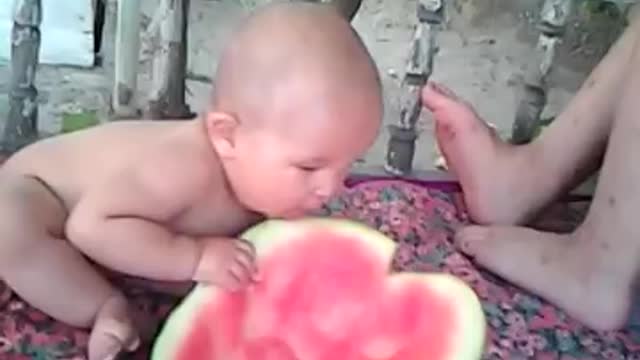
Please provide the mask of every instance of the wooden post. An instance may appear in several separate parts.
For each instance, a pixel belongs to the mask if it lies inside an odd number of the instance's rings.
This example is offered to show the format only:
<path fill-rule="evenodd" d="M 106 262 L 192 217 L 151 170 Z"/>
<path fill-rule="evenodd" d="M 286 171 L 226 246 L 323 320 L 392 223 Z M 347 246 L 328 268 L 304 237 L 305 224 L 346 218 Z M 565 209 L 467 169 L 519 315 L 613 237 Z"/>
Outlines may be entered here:
<path fill-rule="evenodd" d="M 433 71 L 434 58 L 437 51 L 436 37 L 437 33 L 444 22 L 444 0 L 419 0 L 417 10 L 417 17 L 419 21 L 414 36 L 405 74 L 401 86 L 402 95 L 401 102 L 400 120 L 398 124 L 389 126 L 390 136 L 387 146 L 385 169 L 388 173 L 399 176 L 408 176 L 413 170 L 413 161 L 415 153 L 415 144 L 418 137 L 416 127 L 421 111 L 420 90 L 427 82 Z"/>
<path fill-rule="evenodd" d="M 296 1 L 307 2 L 326 3 L 333 6 L 343 15 L 350 21 L 354 18 L 361 5 L 362 0 L 298 0 Z"/>
<path fill-rule="evenodd" d="M 336 7 L 340 13 L 342 13 L 350 22 L 354 18 L 361 6 L 363 0 L 289 0 L 292 1 L 307 2 L 326 3 L 330 4 Z M 252 11 L 257 7 L 263 6 L 274 1 L 275 0 L 240 0 L 242 5 L 245 10 Z"/>
<path fill-rule="evenodd" d="M 354 18 L 358 11 L 362 3 L 362 0 L 331 0 L 330 2 L 350 21 Z"/>
<path fill-rule="evenodd" d="M 106 11 L 106 0 L 92 0 L 92 5 L 94 17 L 93 21 L 94 31 L 94 66 L 102 66 L 103 58 L 103 53 L 102 48 L 104 28 Z"/>
<path fill-rule="evenodd" d="M 522 98 L 516 112 L 510 141 L 515 144 L 525 144 L 532 140 L 541 122 L 540 116 L 546 105 L 548 88 L 547 79 L 553 64 L 556 45 L 564 34 L 567 21 L 572 9 L 573 0 L 546 0 L 542 9 L 539 27 L 541 32 L 535 51 L 535 56 L 531 56 L 531 62 L 528 67 L 522 91 Z"/>
<path fill-rule="evenodd" d="M 42 18 L 42 11 L 41 0 L 15 0 L 13 6 L 13 25 L 11 37 L 11 72 L 9 96 L 9 115 L 3 132 L 2 151 L 9 153 L 13 153 L 38 138 L 38 116 L 37 89 L 35 85 L 35 80 L 39 61 L 40 39 L 40 26 Z"/>
<path fill-rule="evenodd" d="M 153 60 L 153 79 L 147 112 L 147 116 L 152 119 L 186 119 L 195 117 L 185 101 L 186 86 L 188 38 L 188 21 L 190 0 L 160 0 L 160 8 L 161 12 L 156 36 L 157 44 L 153 47 L 154 51 Z"/>
<path fill-rule="evenodd" d="M 140 46 L 140 0 L 117 0 L 117 17 L 115 47 L 115 74 L 112 101 L 112 107 L 114 118 L 134 118 L 140 116 L 140 112 L 136 105 L 135 96 L 137 89 L 138 61 Z"/>

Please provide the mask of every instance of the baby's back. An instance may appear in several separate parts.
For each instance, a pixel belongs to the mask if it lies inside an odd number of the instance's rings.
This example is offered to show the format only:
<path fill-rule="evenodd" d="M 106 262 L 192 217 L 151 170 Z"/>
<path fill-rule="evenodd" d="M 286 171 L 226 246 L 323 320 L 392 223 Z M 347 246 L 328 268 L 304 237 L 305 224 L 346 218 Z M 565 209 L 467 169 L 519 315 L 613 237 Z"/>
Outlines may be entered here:
<path fill-rule="evenodd" d="M 67 209 L 71 209 L 83 192 L 92 185 L 103 181 L 116 172 L 130 164 L 133 160 L 146 153 L 163 148 L 157 145 L 168 140 L 182 122 L 176 121 L 117 121 L 88 129 L 41 140 L 21 150 L 6 161 L 1 170 L 6 174 L 27 175 L 36 176 L 48 184 L 65 202 Z"/>

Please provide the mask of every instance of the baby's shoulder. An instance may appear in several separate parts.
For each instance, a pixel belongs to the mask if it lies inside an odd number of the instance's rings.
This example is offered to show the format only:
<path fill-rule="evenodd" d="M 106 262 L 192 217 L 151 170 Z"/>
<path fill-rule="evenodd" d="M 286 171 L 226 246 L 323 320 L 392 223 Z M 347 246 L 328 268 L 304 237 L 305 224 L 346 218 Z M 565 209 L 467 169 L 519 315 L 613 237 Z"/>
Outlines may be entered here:
<path fill-rule="evenodd" d="M 179 146 L 175 147 L 159 147 L 143 154 L 135 159 L 130 165 L 131 174 L 137 177 L 145 183 L 151 186 L 155 184 L 164 188 L 171 188 L 175 191 L 181 189 L 190 193 L 204 191 L 218 184 L 222 184 L 224 180 L 222 169 L 218 161 L 206 158 L 197 152 L 190 149 Z"/>

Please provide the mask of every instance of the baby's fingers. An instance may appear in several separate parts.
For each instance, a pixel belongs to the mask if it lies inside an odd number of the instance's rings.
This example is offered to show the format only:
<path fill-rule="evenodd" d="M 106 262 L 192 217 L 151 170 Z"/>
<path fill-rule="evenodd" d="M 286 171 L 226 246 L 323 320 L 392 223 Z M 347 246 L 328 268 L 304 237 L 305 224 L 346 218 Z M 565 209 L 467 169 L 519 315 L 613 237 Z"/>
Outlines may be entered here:
<path fill-rule="evenodd" d="M 237 249 L 249 255 L 251 258 L 255 257 L 255 247 L 251 242 L 241 239 L 237 239 L 234 243 Z"/>
<path fill-rule="evenodd" d="M 247 269 L 253 281 L 259 281 L 258 269 L 255 260 L 255 249 L 252 243 L 242 240 L 238 240 L 236 243 L 237 253 L 235 259 L 240 264 Z"/>
<path fill-rule="evenodd" d="M 229 288 L 234 291 L 239 290 L 248 286 L 253 282 L 253 276 L 251 271 L 244 265 L 237 261 L 232 263 L 228 270 L 231 282 Z"/>

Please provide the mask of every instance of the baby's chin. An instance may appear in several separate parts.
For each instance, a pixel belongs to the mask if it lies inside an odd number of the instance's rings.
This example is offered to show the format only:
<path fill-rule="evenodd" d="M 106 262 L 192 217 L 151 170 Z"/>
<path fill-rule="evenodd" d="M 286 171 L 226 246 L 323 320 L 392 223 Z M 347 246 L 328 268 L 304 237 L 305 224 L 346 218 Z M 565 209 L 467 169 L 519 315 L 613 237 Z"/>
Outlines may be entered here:
<path fill-rule="evenodd" d="M 272 216 L 272 218 L 276 218 L 284 220 L 295 220 L 303 218 L 309 216 L 316 215 L 320 209 L 319 209 L 312 211 L 304 209 L 297 209 L 293 210 L 289 210 L 277 215 L 278 216 Z"/>
<path fill-rule="evenodd" d="M 277 217 L 284 220 L 295 220 L 303 218 L 309 214 L 308 212 L 304 211 L 292 211 L 284 213 Z"/>

